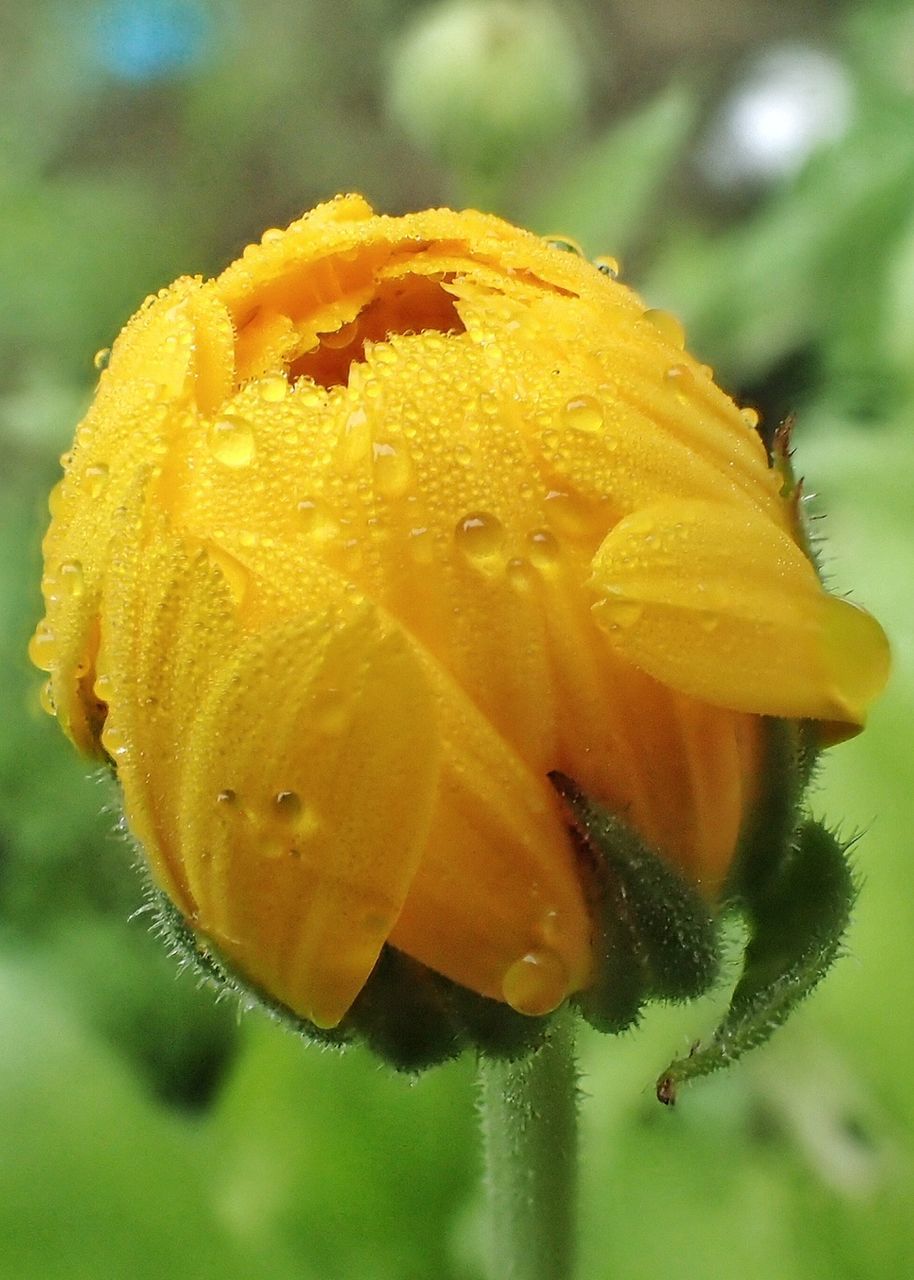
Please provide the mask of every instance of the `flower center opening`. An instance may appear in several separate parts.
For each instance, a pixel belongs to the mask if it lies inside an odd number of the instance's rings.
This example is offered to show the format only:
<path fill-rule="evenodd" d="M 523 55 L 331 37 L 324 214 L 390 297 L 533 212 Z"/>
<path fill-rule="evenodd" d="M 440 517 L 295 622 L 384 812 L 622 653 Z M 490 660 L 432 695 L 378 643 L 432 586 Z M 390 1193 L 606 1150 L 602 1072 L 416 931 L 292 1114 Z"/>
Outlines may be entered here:
<path fill-rule="evenodd" d="M 299 356 L 290 363 L 287 373 L 291 382 L 305 377 L 326 388 L 347 383 L 351 365 L 365 360 L 365 342 L 382 343 L 393 335 L 425 332 L 458 333 L 464 331 L 464 326 L 457 312 L 454 299 L 443 286 L 441 278 L 418 275 L 407 275 L 379 285 L 375 295 L 353 320 L 332 331 L 319 333 L 317 347 Z"/>

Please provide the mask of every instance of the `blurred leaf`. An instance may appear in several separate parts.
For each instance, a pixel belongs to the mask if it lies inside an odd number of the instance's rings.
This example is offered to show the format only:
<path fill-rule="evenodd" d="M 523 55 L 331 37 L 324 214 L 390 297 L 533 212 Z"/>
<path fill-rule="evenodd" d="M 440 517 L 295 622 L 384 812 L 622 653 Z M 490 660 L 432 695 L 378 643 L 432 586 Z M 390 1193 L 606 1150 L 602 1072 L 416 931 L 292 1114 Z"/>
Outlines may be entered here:
<path fill-rule="evenodd" d="M 57 367 L 64 361 L 70 374 L 86 376 L 95 348 L 107 345 L 147 292 L 196 265 L 200 255 L 195 233 L 181 215 L 180 206 L 162 201 L 159 186 L 148 176 L 124 167 L 108 176 L 63 177 L 43 185 L 10 186 L 3 190 L 0 218 L 0 291 L 17 299 L 17 306 L 0 317 L 0 337 L 6 349 L 6 361 L 21 360 L 26 350 L 54 350 Z"/>
<path fill-rule="evenodd" d="M 653 305 L 669 307 L 685 319 L 693 347 L 705 358 L 712 358 L 729 383 L 759 379 L 776 363 L 810 342 L 851 343 L 851 349 L 833 357 L 846 377 L 851 368 L 870 370 L 879 354 L 872 351 L 874 320 L 880 309 L 879 288 L 890 243 L 908 217 L 914 173 L 914 136 L 909 119 L 904 128 L 896 113 L 879 111 L 864 119 L 844 143 L 817 154 L 794 185 L 781 189 L 758 213 L 729 230 L 702 230 L 694 225 L 675 227 L 640 286 Z"/>
<path fill-rule="evenodd" d="M 146 1099 L 130 1075 L 57 1004 L 52 992 L 21 967 L 5 961 L 0 967 L 0 1034 L 5 1048 L 0 1061 L 0 1123 L 4 1152 L 0 1165 L 0 1274 L 14 1280 L 94 1280 L 128 1276 L 133 1280 L 160 1280 L 163 1275 L 183 1275 L 202 1280 L 274 1280 L 277 1275 L 306 1277 L 315 1274 L 304 1267 L 287 1269 L 264 1241 L 256 1254 L 234 1233 L 213 1196 L 214 1178 L 193 1129 Z"/>
<path fill-rule="evenodd" d="M 305 1258 L 323 1280 L 388 1278 L 392 1280 L 461 1280 L 467 1273 L 454 1259 L 453 1222 L 477 1184 L 475 1120 L 468 1060 L 434 1070 L 414 1082 L 382 1067 L 364 1051 L 323 1051 L 252 1018 L 247 1026 L 248 1048 L 214 1115 L 209 1138 L 217 1195 L 237 1230 L 255 1247 L 274 1239 Z"/>
<path fill-rule="evenodd" d="M 590 144 L 558 174 L 551 173 L 549 188 L 523 216 L 523 220 L 544 235 L 564 233 L 582 242 L 588 252 L 622 254 L 637 243 L 646 217 L 655 205 L 693 127 L 697 108 L 694 94 L 680 86 L 673 86 Z"/>

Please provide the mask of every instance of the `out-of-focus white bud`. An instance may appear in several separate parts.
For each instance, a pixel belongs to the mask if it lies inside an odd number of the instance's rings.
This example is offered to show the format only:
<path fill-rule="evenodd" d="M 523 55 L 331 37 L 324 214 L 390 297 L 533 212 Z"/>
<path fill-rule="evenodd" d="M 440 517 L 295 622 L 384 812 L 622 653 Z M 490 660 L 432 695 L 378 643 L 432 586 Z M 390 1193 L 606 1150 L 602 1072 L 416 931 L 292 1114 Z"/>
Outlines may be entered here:
<path fill-rule="evenodd" d="M 746 74 L 723 101 L 706 134 L 699 153 L 699 162 L 710 184 L 722 190 L 767 184 L 796 174 L 816 149 L 842 136 L 852 120 L 854 94 L 849 74 L 838 58 L 813 46 L 794 44 L 768 49 L 750 64 Z"/>

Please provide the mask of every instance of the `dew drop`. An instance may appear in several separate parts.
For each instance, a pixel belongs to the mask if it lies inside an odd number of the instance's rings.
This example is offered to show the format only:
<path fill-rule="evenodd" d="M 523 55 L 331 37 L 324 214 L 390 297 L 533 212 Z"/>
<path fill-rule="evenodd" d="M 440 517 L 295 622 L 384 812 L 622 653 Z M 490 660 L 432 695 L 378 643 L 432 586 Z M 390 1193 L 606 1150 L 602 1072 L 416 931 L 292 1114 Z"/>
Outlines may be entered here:
<path fill-rule="evenodd" d="M 518 592 L 525 592 L 531 590 L 536 580 L 536 574 L 528 559 L 521 557 L 514 557 L 507 562 L 506 569 L 506 577 L 510 586 Z"/>
<path fill-rule="evenodd" d="M 230 788 L 227 788 L 219 791 L 216 797 L 216 802 L 219 807 L 226 810 L 233 809 L 237 804 L 238 797 L 236 791 Z"/>
<path fill-rule="evenodd" d="M 498 554 L 503 544 L 504 530 L 500 521 L 494 516 L 488 513 L 481 512 L 467 515 L 457 525 L 455 531 L 455 541 L 463 553 L 472 561 L 488 561 Z"/>
<path fill-rule="evenodd" d="M 681 349 L 685 347 L 685 334 L 683 326 L 680 320 L 670 312 L 659 308 L 653 308 L 645 311 L 642 318 L 650 323 L 671 346 Z"/>
<path fill-rule="evenodd" d="M 329 541 L 338 534 L 340 526 L 336 518 L 318 501 L 311 499 L 304 499 L 297 504 L 296 509 L 305 533 L 316 541 L 324 542 Z"/>
<path fill-rule="evenodd" d="M 110 703 L 113 684 L 110 675 L 103 673 L 96 676 L 93 688 L 94 695 L 100 701 L 106 703 Z"/>
<path fill-rule="evenodd" d="M 297 792 L 290 790 L 281 790 L 273 798 L 272 806 L 275 816 L 283 822 L 295 822 L 302 810 L 302 802 Z"/>
<path fill-rule="evenodd" d="M 664 375 L 665 381 L 676 393 L 679 398 L 685 400 L 693 386 L 694 381 L 692 371 L 685 364 L 674 364 L 667 368 Z"/>
<path fill-rule="evenodd" d="M 285 377 L 281 375 L 270 375 L 260 381 L 257 388 L 258 394 L 261 400 L 270 404 L 281 403 L 286 397 L 289 390 L 289 385 Z"/>
<path fill-rule="evenodd" d="M 34 666 L 40 670 L 48 672 L 53 671 L 58 655 L 58 648 L 56 636 L 43 620 L 37 627 L 28 644 L 28 655 Z"/>
<path fill-rule="evenodd" d="M 208 434 L 208 445 L 215 459 L 225 466 L 234 469 L 244 468 L 252 462 L 255 451 L 254 435 L 250 426 L 244 419 L 227 417 L 214 423 Z"/>
<path fill-rule="evenodd" d="M 585 257 L 583 248 L 577 241 L 570 237 L 563 235 L 552 235 L 544 237 L 546 245 L 550 248 L 554 249 L 580 257 Z"/>
<path fill-rule="evenodd" d="M 531 1016 L 542 1016 L 551 1012 L 559 1006 L 568 992 L 568 973 L 560 956 L 553 951 L 539 950 L 529 952 L 513 963 L 505 973 L 502 983 L 502 992 L 505 1002 L 517 1012 Z"/>
<path fill-rule="evenodd" d="M 78 560 L 63 561 L 58 568 L 58 580 L 63 595 L 71 599 L 77 599 L 82 596 L 84 588 L 84 577 L 82 565 Z"/>
<path fill-rule="evenodd" d="M 746 426 L 752 430 L 757 429 L 760 421 L 760 415 L 753 407 L 745 407 L 740 410 L 740 416 Z"/>
<path fill-rule="evenodd" d="M 599 255 L 593 260 L 594 264 L 601 273 L 612 279 L 616 279 L 620 273 L 620 265 L 617 259 L 610 255 Z"/>
<path fill-rule="evenodd" d="M 345 421 L 336 449 L 336 459 L 345 470 L 349 470 L 366 457 L 370 450 L 371 441 L 367 415 L 364 409 L 360 407 L 350 412 Z"/>
<path fill-rule="evenodd" d="M 111 351 L 111 347 L 106 347 L 98 350 L 93 357 L 93 365 L 95 369 L 100 371 L 106 368 L 110 359 Z"/>
<path fill-rule="evenodd" d="M 349 346 L 354 340 L 358 331 L 358 324 L 354 321 L 342 325 L 338 330 L 320 334 L 320 345 L 331 350 L 342 350 Z"/>
<path fill-rule="evenodd" d="M 585 501 L 577 494 L 553 489 L 546 495 L 545 510 L 550 526 L 560 532 L 575 537 L 585 534 L 591 530 L 593 523 L 590 517 L 590 511 Z"/>
<path fill-rule="evenodd" d="M 484 391 L 480 393 L 478 400 L 480 410 L 485 417 L 497 417 L 500 411 L 500 400 L 497 394 L 491 391 Z"/>
<path fill-rule="evenodd" d="M 263 233 L 261 237 L 261 244 L 266 245 L 280 241 L 286 233 L 282 229 L 276 228 L 268 228 Z"/>
<path fill-rule="evenodd" d="M 538 568 L 550 568 L 554 566 L 560 557 L 560 546 L 551 531 L 544 529 L 540 529 L 531 533 L 528 538 L 530 560 Z"/>
<path fill-rule="evenodd" d="M 411 487 L 414 477 L 413 468 L 408 454 L 388 443 L 375 442 L 373 446 L 374 474 L 375 490 L 384 497 L 392 499 L 402 497 Z"/>
<path fill-rule="evenodd" d="M 101 733 L 101 745 L 116 766 L 124 762 L 129 752 L 128 742 L 126 737 L 120 729 L 111 725 L 110 720 L 106 720 Z"/>
<path fill-rule="evenodd" d="M 103 463 L 97 463 L 87 467 L 85 473 L 89 495 L 93 499 L 100 497 L 106 487 L 109 476 L 109 470 L 107 465 Z"/>
<path fill-rule="evenodd" d="M 562 411 L 562 419 L 567 427 L 587 433 L 594 433 L 600 431 L 604 425 L 605 415 L 603 405 L 591 395 L 581 395 L 568 400 Z"/>

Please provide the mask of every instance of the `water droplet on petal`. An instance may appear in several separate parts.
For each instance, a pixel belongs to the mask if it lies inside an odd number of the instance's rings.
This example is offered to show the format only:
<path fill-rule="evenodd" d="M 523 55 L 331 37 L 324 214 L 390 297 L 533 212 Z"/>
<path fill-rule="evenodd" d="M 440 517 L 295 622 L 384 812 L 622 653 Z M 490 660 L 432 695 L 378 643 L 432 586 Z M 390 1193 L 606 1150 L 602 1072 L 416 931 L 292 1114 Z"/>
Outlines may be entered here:
<path fill-rule="evenodd" d="M 57 570 L 58 582 L 64 595 L 72 599 L 78 599 L 82 595 L 84 588 L 84 577 L 82 565 L 78 560 L 62 561 Z"/>
<path fill-rule="evenodd" d="M 414 476 L 412 464 L 407 453 L 391 444 L 382 442 L 376 442 L 373 446 L 374 474 L 375 490 L 384 497 L 392 499 L 401 497 L 408 491 L 412 484 Z"/>
<path fill-rule="evenodd" d="M 214 457 L 223 465 L 233 469 L 244 468 L 252 462 L 255 452 L 255 442 L 254 435 L 249 423 L 241 418 L 227 417 L 214 423 L 208 434 L 208 445 Z"/>
<path fill-rule="evenodd" d="M 669 344 L 681 350 L 685 345 L 685 334 L 683 326 L 680 320 L 670 312 L 659 308 L 653 308 L 645 311 L 642 318 L 650 323 Z"/>
<path fill-rule="evenodd" d="M 479 408 L 483 415 L 487 417 L 494 417 L 498 415 L 500 411 L 500 399 L 496 393 L 487 390 L 480 393 L 478 399 Z"/>
<path fill-rule="evenodd" d="M 694 379 L 691 369 L 683 364 L 674 364 L 665 371 L 664 378 L 666 382 L 676 393 L 681 400 L 685 400 L 694 385 Z"/>
<path fill-rule="evenodd" d="M 290 790 L 284 790 L 278 792 L 273 799 L 273 811 L 277 818 L 284 822 L 294 822 L 302 812 L 302 802 L 297 792 Z"/>
<path fill-rule="evenodd" d="M 528 952 L 509 967 L 502 980 L 502 992 L 505 1002 L 517 1012 L 531 1016 L 542 1016 L 551 1012 L 560 1005 L 568 993 L 568 973 L 560 956 L 552 951 L 541 950 Z"/>
<path fill-rule="evenodd" d="M 236 793 L 232 788 L 227 788 L 222 790 L 216 795 L 216 804 L 227 810 L 236 807 L 238 798 Z"/>
<path fill-rule="evenodd" d="M 317 541 L 326 542 L 335 537 L 339 531 L 339 522 L 321 503 L 312 499 L 304 499 L 297 504 L 296 509 L 305 533 Z"/>
<path fill-rule="evenodd" d="M 85 474 L 89 496 L 94 499 L 99 498 L 107 485 L 109 475 L 109 470 L 107 465 L 103 463 L 98 463 L 87 466 Z"/>
<path fill-rule="evenodd" d="M 352 468 L 367 456 L 370 450 L 371 438 L 367 415 L 364 409 L 360 407 L 350 412 L 346 419 L 337 445 L 336 460 L 345 471 Z"/>
<path fill-rule="evenodd" d="M 343 325 L 338 329 L 334 331 L 320 334 L 320 343 L 322 347 L 335 350 L 342 350 L 349 346 L 354 340 L 358 332 L 358 325 L 356 321 L 352 321 Z"/>
<path fill-rule="evenodd" d="M 56 636 L 44 620 L 37 627 L 28 644 L 28 655 L 34 666 L 40 670 L 48 672 L 52 671 L 55 665 L 58 654 L 58 646 Z"/>
<path fill-rule="evenodd" d="M 760 415 L 753 407 L 745 407 L 740 410 L 740 416 L 747 427 L 753 430 L 757 429 L 760 421 Z"/>
<path fill-rule="evenodd" d="M 600 431 L 604 425 L 605 415 L 603 405 L 593 397 L 585 394 L 568 400 L 562 412 L 563 421 L 567 427 L 587 433 L 594 433 Z"/>
<path fill-rule="evenodd" d="M 576 538 L 592 533 L 594 529 L 593 507 L 578 493 L 553 490 L 546 495 L 545 504 L 545 511 L 550 527 L 559 533 Z"/>
<path fill-rule="evenodd" d="M 519 592 L 526 592 L 533 588 L 537 580 L 535 572 L 529 561 L 522 557 L 515 557 L 508 561 L 506 567 L 506 575 L 509 585 Z"/>
<path fill-rule="evenodd" d="M 54 701 L 51 681 L 47 680 L 42 686 L 39 695 L 39 700 L 41 708 L 50 716 L 56 716 L 56 707 Z"/>
<path fill-rule="evenodd" d="M 265 402 L 273 404 L 283 402 L 290 389 L 286 378 L 281 375 L 270 375 L 260 380 L 257 388 L 259 397 Z"/>
<path fill-rule="evenodd" d="M 465 555 L 473 561 L 489 561 L 499 553 L 503 545 L 504 531 L 502 524 L 496 517 L 488 513 L 480 512 L 467 515 L 457 525 L 455 531 L 455 541 Z"/>
<path fill-rule="evenodd" d="M 615 280 L 620 275 L 620 265 L 617 259 L 610 255 L 599 255 L 593 260 L 594 264 L 601 273 Z"/>
<path fill-rule="evenodd" d="M 95 369 L 100 371 L 106 368 L 110 358 L 111 352 L 111 347 L 106 347 L 98 350 L 93 357 L 93 365 Z"/>
<path fill-rule="evenodd" d="M 127 738 L 121 730 L 111 725 L 110 720 L 106 720 L 101 733 L 101 745 L 116 766 L 121 765 L 126 759 L 129 753 L 129 748 Z"/>
<path fill-rule="evenodd" d="M 577 241 L 570 237 L 563 235 L 552 235 L 543 237 L 548 247 L 580 257 L 585 257 L 583 248 Z"/>
<path fill-rule="evenodd" d="M 560 546 L 550 530 L 541 529 L 530 533 L 528 540 L 530 560 L 538 568 L 550 568 L 554 566 L 560 557 Z"/>

